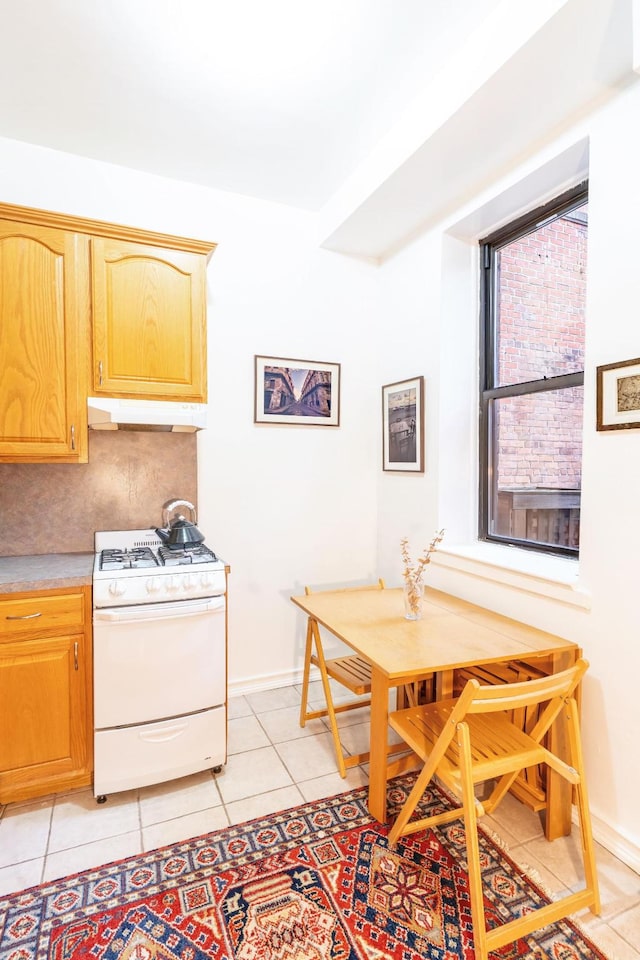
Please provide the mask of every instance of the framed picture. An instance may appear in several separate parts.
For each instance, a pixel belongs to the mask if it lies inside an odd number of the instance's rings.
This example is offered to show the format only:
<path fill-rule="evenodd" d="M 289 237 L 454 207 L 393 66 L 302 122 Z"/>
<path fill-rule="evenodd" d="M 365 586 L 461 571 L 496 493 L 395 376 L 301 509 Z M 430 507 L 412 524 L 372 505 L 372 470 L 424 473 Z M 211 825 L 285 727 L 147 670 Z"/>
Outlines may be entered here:
<path fill-rule="evenodd" d="M 640 428 L 640 358 L 604 365 L 597 367 L 597 431 Z"/>
<path fill-rule="evenodd" d="M 383 440 L 383 471 L 424 472 L 424 378 L 420 376 L 412 379 L 382 386 Z"/>
<path fill-rule="evenodd" d="M 262 356 L 255 356 L 255 376 L 254 423 L 264 423 L 339 426 L 340 410 L 340 364 Z"/>

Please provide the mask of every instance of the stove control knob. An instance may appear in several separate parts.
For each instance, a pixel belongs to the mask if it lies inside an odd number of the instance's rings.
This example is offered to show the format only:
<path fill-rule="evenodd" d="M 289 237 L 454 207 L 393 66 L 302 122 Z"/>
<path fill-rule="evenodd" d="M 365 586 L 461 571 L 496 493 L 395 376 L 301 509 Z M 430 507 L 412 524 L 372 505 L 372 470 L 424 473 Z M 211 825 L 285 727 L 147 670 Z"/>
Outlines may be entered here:
<path fill-rule="evenodd" d="M 179 579 L 174 576 L 170 576 L 167 580 L 166 586 L 168 591 L 175 591 L 179 589 Z"/>
<path fill-rule="evenodd" d="M 147 592 L 150 594 L 157 593 L 160 591 L 160 583 L 158 579 L 152 577 L 147 580 L 146 585 Z"/>
<path fill-rule="evenodd" d="M 201 576 L 201 583 L 202 587 L 207 588 L 213 586 L 213 578 L 211 574 L 207 573 L 203 573 Z"/>
<path fill-rule="evenodd" d="M 186 573 L 181 579 L 182 587 L 184 591 L 188 591 L 192 588 L 194 584 L 192 576 Z"/>
<path fill-rule="evenodd" d="M 124 582 L 116 580 L 113 580 L 109 585 L 109 594 L 115 597 L 125 595 L 126 589 Z"/>

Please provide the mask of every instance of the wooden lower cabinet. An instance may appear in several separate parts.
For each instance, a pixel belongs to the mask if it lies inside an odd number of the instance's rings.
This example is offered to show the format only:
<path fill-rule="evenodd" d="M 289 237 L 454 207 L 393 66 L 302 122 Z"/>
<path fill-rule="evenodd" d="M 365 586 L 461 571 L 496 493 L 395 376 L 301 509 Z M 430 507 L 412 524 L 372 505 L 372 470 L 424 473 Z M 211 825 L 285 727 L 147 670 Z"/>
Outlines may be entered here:
<path fill-rule="evenodd" d="M 91 622 L 90 587 L 69 590 L 6 595 L 0 599 L 0 804 L 27 799 L 90 784 L 92 771 Z"/>

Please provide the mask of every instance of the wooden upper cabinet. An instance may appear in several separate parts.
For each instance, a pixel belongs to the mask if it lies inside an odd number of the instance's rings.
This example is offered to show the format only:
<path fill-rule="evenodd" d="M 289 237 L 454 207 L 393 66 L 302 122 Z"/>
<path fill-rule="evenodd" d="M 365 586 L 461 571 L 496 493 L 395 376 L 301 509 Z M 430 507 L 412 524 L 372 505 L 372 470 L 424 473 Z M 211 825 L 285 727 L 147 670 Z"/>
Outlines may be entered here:
<path fill-rule="evenodd" d="M 87 462 L 87 417 L 86 404 L 88 371 L 87 356 L 89 342 L 88 319 L 88 238 L 73 232 L 40 225 L 0 219 L 0 462 Z"/>
<path fill-rule="evenodd" d="M 91 239 L 93 348 L 93 388 L 96 395 L 204 402 L 206 398 L 206 256 L 201 253 L 178 250 L 108 237 L 100 236 Z"/>
<path fill-rule="evenodd" d="M 86 463 L 88 459 L 87 395 L 197 402 L 206 402 L 206 268 L 216 244 L 24 207 L 0 204 L 0 462 L 41 462 Z"/>

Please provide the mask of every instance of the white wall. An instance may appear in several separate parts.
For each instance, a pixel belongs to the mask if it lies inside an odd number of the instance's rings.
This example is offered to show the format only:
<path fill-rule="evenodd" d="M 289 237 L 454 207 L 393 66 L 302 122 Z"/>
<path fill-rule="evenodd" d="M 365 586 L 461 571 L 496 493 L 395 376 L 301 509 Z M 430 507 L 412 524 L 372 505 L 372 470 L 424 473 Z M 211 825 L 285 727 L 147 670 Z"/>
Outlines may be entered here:
<path fill-rule="evenodd" d="M 416 557 L 430 540 L 438 524 L 437 491 L 439 380 L 441 241 L 434 231 L 388 262 L 381 270 L 382 289 L 381 294 L 384 318 L 378 374 L 380 384 L 394 383 L 422 375 L 425 379 L 425 470 L 423 474 L 385 472 L 381 471 L 381 459 L 377 465 L 378 519 L 377 531 L 380 573 L 390 585 L 400 583 L 400 539 L 408 536 L 411 555 Z"/>
<path fill-rule="evenodd" d="M 533 590 L 516 589 L 486 564 L 432 564 L 428 572 L 433 585 L 578 642 L 592 665 L 584 685 L 583 723 L 587 769 L 598 838 L 640 870 L 640 821 L 637 810 L 640 782 L 637 740 L 640 733 L 640 698 L 636 689 L 640 667 L 640 607 L 638 603 L 640 515 L 637 499 L 637 478 L 640 473 L 640 431 L 597 432 L 595 426 L 595 366 L 640 356 L 640 285 L 638 225 L 640 221 L 640 193 L 637 189 L 637 171 L 640 164 L 640 89 L 635 85 L 585 120 L 537 158 L 542 168 L 555 149 L 560 156 L 573 136 L 575 144 L 589 138 L 590 156 L 589 250 L 581 541 L 577 592 L 565 589 L 560 601 Z M 396 338 L 385 339 L 380 371 L 382 382 L 424 372 L 427 380 L 427 468 L 424 478 L 381 477 L 378 484 L 378 543 L 382 572 L 391 580 L 400 575 L 399 537 L 408 531 L 418 553 L 439 525 L 447 526 L 446 544 L 470 543 L 475 538 L 477 394 L 477 234 L 460 238 L 460 224 L 478 222 L 477 209 L 510 192 L 515 203 L 520 178 L 525 177 L 520 195 L 526 197 L 526 181 L 536 165 L 530 161 L 526 168 L 514 169 L 436 228 L 421 237 L 381 268 L 384 303 L 396 303 L 406 326 L 403 342 L 413 340 L 417 348 L 408 362 Z M 425 359 L 418 370 L 414 358 L 421 350 Z"/>
<path fill-rule="evenodd" d="M 379 446 L 379 396 L 376 363 L 378 343 L 377 269 L 318 248 L 314 217 L 287 208 L 163 179 L 7 140 L 0 142 L 0 175 L 3 201 L 219 242 L 208 272 L 209 428 L 199 435 L 198 521 L 210 544 L 231 566 L 230 597 L 229 676 L 231 691 L 290 682 L 299 675 L 305 623 L 288 598 L 308 583 L 319 587 L 368 580 L 376 573 L 376 483 Z M 342 388 L 340 427 L 257 425 L 253 424 L 254 354 L 341 363 Z M 148 492 L 154 514 L 161 508 L 152 489 Z"/>
<path fill-rule="evenodd" d="M 305 583 L 319 588 L 371 579 L 376 575 L 376 472 L 378 448 L 378 393 L 376 363 L 378 336 L 377 272 L 375 268 L 320 250 L 289 224 L 275 232 L 272 224 L 258 231 L 252 224 L 239 225 L 221 236 L 211 269 L 209 382 L 212 429 L 201 435 L 199 448 L 201 523 L 233 568 L 230 583 L 230 682 L 233 690 L 252 684 L 271 687 L 300 675 L 305 621 L 288 600 L 292 594 L 302 594 Z M 254 354 L 341 363 L 341 427 L 254 425 Z"/>

